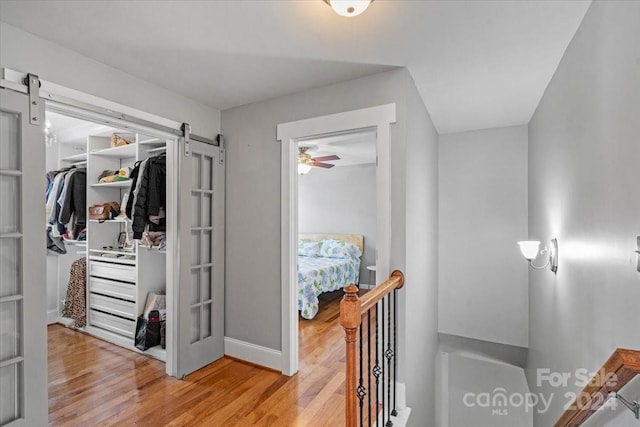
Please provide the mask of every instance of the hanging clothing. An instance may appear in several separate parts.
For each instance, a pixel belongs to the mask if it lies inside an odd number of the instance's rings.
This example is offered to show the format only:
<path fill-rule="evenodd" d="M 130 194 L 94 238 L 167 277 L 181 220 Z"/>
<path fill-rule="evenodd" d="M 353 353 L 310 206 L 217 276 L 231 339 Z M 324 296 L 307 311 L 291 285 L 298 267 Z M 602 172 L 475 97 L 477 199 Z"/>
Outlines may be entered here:
<path fill-rule="evenodd" d="M 75 236 L 79 235 L 86 226 L 86 168 L 79 168 L 73 167 L 61 169 L 57 171 L 51 171 L 47 173 L 46 208 L 47 222 L 52 225 L 53 237 L 67 234 L 67 228 L 71 229 L 72 235 Z"/>
<path fill-rule="evenodd" d="M 133 221 L 132 226 L 134 238 L 140 240 L 147 225 L 151 231 L 166 231 L 166 225 L 165 211 L 166 203 L 166 155 L 155 156 L 136 164 L 131 174 L 133 180 L 132 185 L 132 194 L 129 195 L 127 203 L 126 214 Z"/>
<path fill-rule="evenodd" d="M 73 235 L 77 236 L 81 230 L 86 227 L 86 168 L 80 168 L 69 173 L 68 181 L 66 181 L 62 196 L 61 208 L 58 219 L 59 223 L 73 229 Z M 68 226 L 72 222 L 70 221 L 73 214 L 73 227 Z"/>
<path fill-rule="evenodd" d="M 64 305 L 63 316 L 74 319 L 70 327 L 75 328 L 80 328 L 86 326 L 86 259 L 82 258 L 73 262 L 71 268 L 69 281 Z"/>

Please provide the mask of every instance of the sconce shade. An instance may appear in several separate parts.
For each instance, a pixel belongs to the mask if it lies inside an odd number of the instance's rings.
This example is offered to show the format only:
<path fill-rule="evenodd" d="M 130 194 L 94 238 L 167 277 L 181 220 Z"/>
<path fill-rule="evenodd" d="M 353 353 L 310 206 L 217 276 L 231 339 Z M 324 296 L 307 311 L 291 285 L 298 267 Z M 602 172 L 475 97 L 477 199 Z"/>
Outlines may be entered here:
<path fill-rule="evenodd" d="M 538 254 L 539 248 L 541 241 L 519 241 L 518 244 L 520 248 L 522 255 L 529 261 L 535 259 Z"/>
<path fill-rule="evenodd" d="M 356 16 L 362 13 L 367 9 L 370 4 L 372 0 L 323 0 L 329 4 L 336 13 L 342 16 L 347 17 L 351 17 Z"/>
<path fill-rule="evenodd" d="M 303 175 L 307 173 L 311 170 L 312 166 L 307 164 L 302 163 L 298 163 L 298 173 L 301 175 Z"/>

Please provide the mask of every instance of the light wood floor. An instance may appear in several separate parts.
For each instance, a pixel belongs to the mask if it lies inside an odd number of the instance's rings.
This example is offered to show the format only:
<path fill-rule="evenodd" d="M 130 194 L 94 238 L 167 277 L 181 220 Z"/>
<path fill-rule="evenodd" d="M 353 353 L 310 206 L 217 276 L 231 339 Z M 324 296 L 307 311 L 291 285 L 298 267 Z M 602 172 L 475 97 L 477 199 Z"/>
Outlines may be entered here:
<path fill-rule="evenodd" d="M 338 426 L 344 424 L 344 384 L 345 368 L 343 331 L 339 324 L 339 301 L 343 293 L 339 291 L 322 297 L 320 311 L 313 321 L 300 320 L 300 369 L 297 375 L 290 377 L 226 357 L 188 376 L 185 381 L 165 376 L 163 363 L 59 325 L 49 326 L 48 335 L 49 386 L 49 425 L 54 426 L 278 426 Z"/>

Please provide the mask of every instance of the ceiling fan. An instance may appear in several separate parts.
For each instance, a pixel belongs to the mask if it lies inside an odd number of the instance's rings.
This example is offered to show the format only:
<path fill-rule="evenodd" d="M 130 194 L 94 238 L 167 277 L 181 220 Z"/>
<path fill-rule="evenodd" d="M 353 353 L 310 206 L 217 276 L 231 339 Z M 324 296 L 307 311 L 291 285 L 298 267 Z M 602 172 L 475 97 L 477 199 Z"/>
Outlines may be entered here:
<path fill-rule="evenodd" d="M 312 147 L 299 147 L 298 166 L 298 173 L 302 175 L 308 173 L 312 167 L 331 168 L 336 165 L 328 163 L 323 163 L 323 162 L 335 160 L 340 160 L 340 157 L 336 155 L 332 155 L 316 157 L 312 157 L 306 152 Z"/>

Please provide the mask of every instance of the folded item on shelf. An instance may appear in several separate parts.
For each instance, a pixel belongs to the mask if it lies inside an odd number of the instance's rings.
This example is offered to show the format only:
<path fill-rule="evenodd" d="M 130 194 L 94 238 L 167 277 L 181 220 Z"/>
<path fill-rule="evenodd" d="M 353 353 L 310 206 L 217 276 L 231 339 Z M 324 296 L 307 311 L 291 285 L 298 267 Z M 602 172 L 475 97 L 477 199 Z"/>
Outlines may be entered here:
<path fill-rule="evenodd" d="M 126 145 L 131 144 L 133 143 L 133 139 L 125 138 L 121 136 L 116 133 L 112 133 L 111 139 L 110 143 L 111 147 L 117 147 Z"/>
<path fill-rule="evenodd" d="M 166 295 L 160 294 L 150 292 L 148 293 L 146 302 L 142 316 L 143 318 L 148 319 L 149 313 L 153 310 L 158 310 L 162 316 L 163 313 L 166 317 Z"/>
<path fill-rule="evenodd" d="M 102 220 L 115 218 L 120 212 L 120 207 L 118 202 L 110 202 L 91 205 L 88 209 L 89 214 L 89 218 L 93 220 Z"/>
<path fill-rule="evenodd" d="M 128 167 L 122 167 L 118 172 L 117 180 L 126 180 L 130 179 L 132 168 Z"/>
<path fill-rule="evenodd" d="M 111 176 L 117 175 L 119 172 L 120 171 L 112 170 L 103 170 L 103 172 L 99 175 L 98 179 L 99 181 L 106 177 Z"/>

